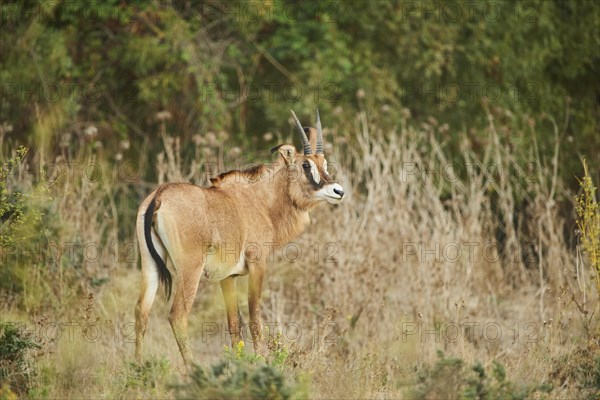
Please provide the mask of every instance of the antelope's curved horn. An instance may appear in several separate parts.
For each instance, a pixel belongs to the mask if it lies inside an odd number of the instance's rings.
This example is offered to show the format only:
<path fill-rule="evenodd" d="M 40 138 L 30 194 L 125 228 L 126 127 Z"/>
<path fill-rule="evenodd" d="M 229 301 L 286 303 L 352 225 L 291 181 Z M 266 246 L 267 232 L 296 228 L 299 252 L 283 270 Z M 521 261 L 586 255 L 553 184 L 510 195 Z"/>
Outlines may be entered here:
<path fill-rule="evenodd" d="M 317 137 L 316 150 L 316 154 L 322 154 L 324 153 L 323 148 L 323 135 L 319 112 L 317 108 L 316 112 L 317 114 L 317 121 L 316 125 L 317 129 Z"/>
<path fill-rule="evenodd" d="M 296 115 L 293 110 L 290 110 L 291 112 L 300 137 L 302 142 L 304 154 L 308 155 L 312 154 L 312 151 L 310 143 L 302 126 Z"/>

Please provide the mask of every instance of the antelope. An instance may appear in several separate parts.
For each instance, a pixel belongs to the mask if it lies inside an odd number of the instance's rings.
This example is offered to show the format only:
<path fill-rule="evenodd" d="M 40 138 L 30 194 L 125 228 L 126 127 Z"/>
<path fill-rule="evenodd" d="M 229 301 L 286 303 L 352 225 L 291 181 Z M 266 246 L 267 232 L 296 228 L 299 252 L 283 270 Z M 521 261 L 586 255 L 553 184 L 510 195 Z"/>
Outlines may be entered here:
<path fill-rule="evenodd" d="M 168 319 L 185 364 L 190 365 L 193 359 L 188 337 L 188 319 L 201 277 L 220 284 L 225 305 L 229 332 L 232 347 L 241 341 L 241 320 L 238 307 L 235 277 L 249 274 L 248 289 L 249 326 L 255 353 L 262 354 L 262 346 L 260 301 L 267 260 L 274 250 L 290 242 L 302 233 L 309 221 L 309 211 L 323 202 L 339 204 L 344 196 L 344 189 L 330 177 L 323 149 L 323 133 L 318 110 L 316 129 L 302 126 L 295 113 L 290 111 L 303 147 L 301 155 L 292 144 L 281 144 L 271 149 L 271 153 L 277 153 L 277 160 L 269 167 L 262 165 L 246 170 L 229 171 L 212 178 L 210 188 L 186 183 L 169 183 L 159 186 L 142 202 L 137 215 L 136 230 L 141 259 L 142 276 L 140 293 L 135 309 L 136 359 L 140 360 L 143 352 L 143 339 L 147 329 L 148 317 L 160 283 L 164 286 L 167 301 L 170 297 L 174 280 L 175 282 L 173 301 Z M 167 268 L 167 258 L 172 261 Z"/>

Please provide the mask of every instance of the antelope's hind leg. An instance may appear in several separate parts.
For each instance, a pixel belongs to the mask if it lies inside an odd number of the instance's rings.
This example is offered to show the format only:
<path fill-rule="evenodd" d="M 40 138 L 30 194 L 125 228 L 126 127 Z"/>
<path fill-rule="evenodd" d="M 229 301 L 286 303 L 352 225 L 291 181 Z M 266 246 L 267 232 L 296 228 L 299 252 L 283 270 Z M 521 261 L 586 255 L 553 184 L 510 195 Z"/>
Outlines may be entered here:
<path fill-rule="evenodd" d="M 173 304 L 170 312 L 169 319 L 173 332 L 185 364 L 188 366 L 192 365 L 193 358 L 188 335 L 188 322 L 189 316 L 196 294 L 203 269 L 203 265 L 198 265 L 198 262 L 183 259 L 181 260 L 173 260 L 177 274 L 177 281 L 175 294 Z"/>
<path fill-rule="evenodd" d="M 159 284 L 158 268 L 149 251 L 145 241 L 143 241 L 144 236 L 143 227 L 141 233 L 138 228 L 139 247 L 141 258 L 141 263 L 142 277 L 139 297 L 135 309 L 135 315 L 136 321 L 135 325 L 136 341 L 136 346 L 135 357 L 140 362 L 143 352 L 143 342 L 147 327 L 149 314 L 155 298 Z M 166 251 L 161 242 L 153 231 L 152 236 L 153 243 L 160 257 L 165 261 Z"/>

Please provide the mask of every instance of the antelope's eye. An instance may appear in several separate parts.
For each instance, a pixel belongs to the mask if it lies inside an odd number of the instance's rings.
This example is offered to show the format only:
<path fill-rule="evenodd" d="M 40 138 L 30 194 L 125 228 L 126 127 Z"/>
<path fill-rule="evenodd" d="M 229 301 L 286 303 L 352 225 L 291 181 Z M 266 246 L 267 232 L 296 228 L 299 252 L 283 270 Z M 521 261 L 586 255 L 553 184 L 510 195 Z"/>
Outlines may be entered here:
<path fill-rule="evenodd" d="M 309 163 L 308 162 L 304 162 L 306 163 L 302 163 L 304 164 L 302 165 L 305 170 L 310 169 L 311 167 Z"/>

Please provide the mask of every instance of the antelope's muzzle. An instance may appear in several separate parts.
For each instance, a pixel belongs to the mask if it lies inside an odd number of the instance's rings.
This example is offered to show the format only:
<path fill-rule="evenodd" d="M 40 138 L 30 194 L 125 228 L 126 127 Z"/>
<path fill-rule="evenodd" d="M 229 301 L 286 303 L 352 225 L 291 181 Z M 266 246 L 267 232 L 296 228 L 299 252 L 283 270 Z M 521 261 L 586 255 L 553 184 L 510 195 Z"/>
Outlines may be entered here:
<path fill-rule="evenodd" d="M 337 204 L 341 202 L 345 194 L 342 186 L 337 183 L 327 185 L 323 186 L 317 193 L 317 197 L 321 198 L 332 204 Z"/>

